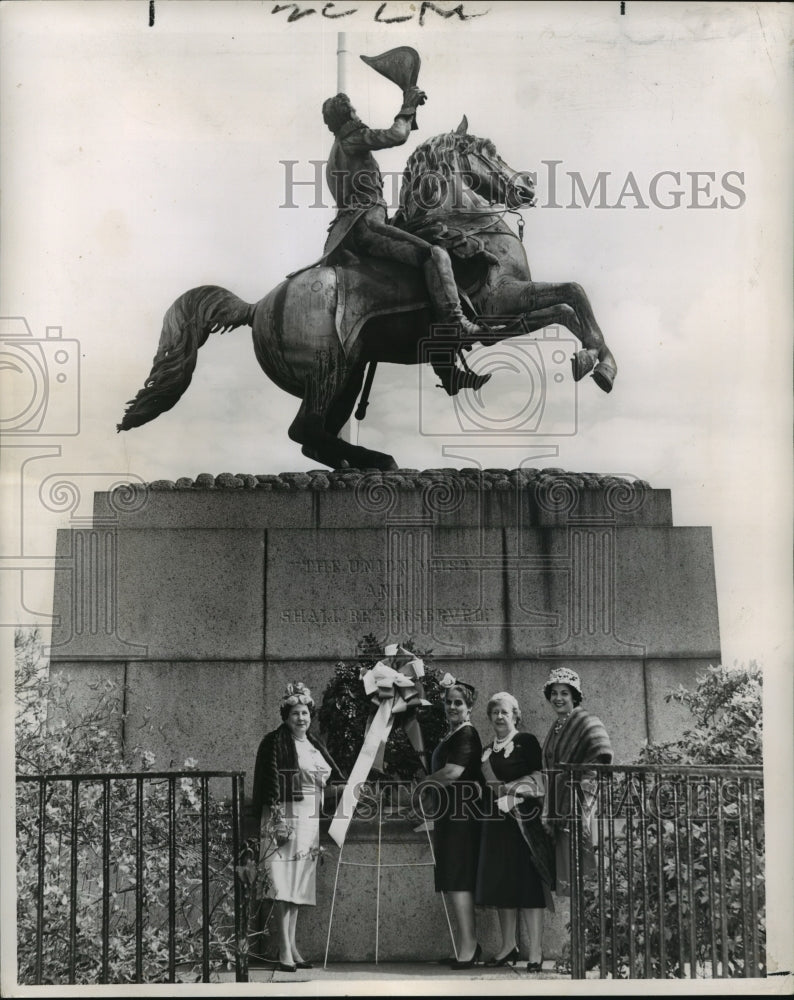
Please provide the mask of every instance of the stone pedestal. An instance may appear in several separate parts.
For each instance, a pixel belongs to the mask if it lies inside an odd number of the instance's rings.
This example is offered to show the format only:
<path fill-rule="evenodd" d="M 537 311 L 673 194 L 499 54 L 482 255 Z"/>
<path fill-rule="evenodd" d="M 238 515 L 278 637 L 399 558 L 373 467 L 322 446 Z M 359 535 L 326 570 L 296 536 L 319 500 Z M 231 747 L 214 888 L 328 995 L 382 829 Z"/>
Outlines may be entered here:
<path fill-rule="evenodd" d="M 156 753 L 158 765 L 179 767 L 190 756 L 204 768 L 246 770 L 250 779 L 259 738 L 278 724 L 278 700 L 288 680 L 301 679 L 320 697 L 337 661 L 355 655 L 357 640 L 370 631 L 384 642 L 413 637 L 420 649 L 432 650 L 434 664 L 474 683 L 480 694 L 472 720 L 486 740 L 485 702 L 492 691 L 510 690 L 522 705 L 524 727 L 542 739 L 552 718 L 541 691 L 551 664 L 572 666 L 582 678 L 586 706 L 606 722 L 618 762 L 632 759 L 644 741 L 674 737 L 687 719 L 682 709 L 664 703 L 664 693 L 720 658 L 713 552 L 710 528 L 673 526 L 670 492 L 618 478 L 547 470 L 317 472 L 268 476 L 206 476 L 96 494 L 93 525 L 59 532 L 51 670 L 73 676 L 76 696 L 99 678 L 117 679 L 125 688 L 127 716 L 119 738 L 128 749 L 139 743 Z M 399 938 L 384 933 L 382 960 L 402 956 Z M 419 934 L 413 948 L 437 934 Z"/>
<path fill-rule="evenodd" d="M 406 821 L 385 819 L 379 832 L 376 816 L 367 821 L 353 820 L 338 865 L 340 850 L 326 834 L 327 823 L 321 823 L 322 864 L 318 868 L 316 908 L 307 908 L 301 916 L 300 935 L 316 964 L 322 961 L 328 944 L 328 962 L 440 961 L 454 954 L 448 920 L 455 926 L 452 909 L 445 910 L 442 894 L 434 892 L 432 856 L 426 832 L 415 832 Z M 548 911 L 544 923 L 544 957 L 559 957 L 568 938 L 569 906 L 567 900 L 555 901 L 555 912 Z M 477 935 L 486 957 L 497 953 L 501 945 L 497 911 L 479 906 L 476 910 Z M 524 965 L 528 959 L 527 928 L 519 927 L 519 947 Z M 378 879 L 377 861 L 379 852 L 383 866 Z"/>

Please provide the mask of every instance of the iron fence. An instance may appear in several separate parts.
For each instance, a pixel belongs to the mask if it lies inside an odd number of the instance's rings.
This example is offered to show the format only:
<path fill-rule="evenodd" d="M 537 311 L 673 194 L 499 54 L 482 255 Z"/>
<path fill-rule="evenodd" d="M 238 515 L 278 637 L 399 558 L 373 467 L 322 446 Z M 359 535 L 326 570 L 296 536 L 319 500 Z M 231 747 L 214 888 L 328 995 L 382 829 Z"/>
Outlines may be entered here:
<path fill-rule="evenodd" d="M 247 897 L 236 869 L 242 846 L 243 773 L 220 771 L 137 772 L 17 775 L 17 928 L 18 980 L 22 983 L 76 983 L 209 981 L 212 968 L 234 968 L 236 982 L 248 982 Z M 219 787 L 226 797 L 210 794 Z"/>
<path fill-rule="evenodd" d="M 233 968 L 237 982 L 248 982 L 248 888 L 237 870 L 243 854 L 243 776 L 242 772 L 183 771 L 161 772 L 17 775 L 18 926 L 18 981 L 28 984 L 209 981 L 212 969 Z M 571 973 L 573 978 L 755 977 L 766 974 L 764 884 L 763 783 L 761 768 L 561 765 L 573 788 L 570 830 L 571 918 Z M 230 789 L 226 798 L 210 795 L 210 783 Z"/>
<path fill-rule="evenodd" d="M 571 971 L 573 979 L 597 974 L 600 978 L 753 977 L 766 975 L 764 884 L 763 781 L 761 767 L 687 767 L 664 764 L 639 766 L 561 765 L 573 792 L 570 846 L 571 900 Z"/>

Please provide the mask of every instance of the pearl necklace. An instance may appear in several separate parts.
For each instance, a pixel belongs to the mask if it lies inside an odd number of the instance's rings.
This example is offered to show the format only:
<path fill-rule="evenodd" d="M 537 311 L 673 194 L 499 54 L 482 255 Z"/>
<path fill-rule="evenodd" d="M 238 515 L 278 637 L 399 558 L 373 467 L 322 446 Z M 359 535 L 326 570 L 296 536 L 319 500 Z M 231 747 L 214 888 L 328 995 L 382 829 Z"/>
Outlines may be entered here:
<path fill-rule="evenodd" d="M 498 752 L 504 748 L 517 734 L 517 730 L 512 730 L 505 738 L 494 738 L 492 745 L 494 752 Z"/>
<path fill-rule="evenodd" d="M 554 725 L 553 730 L 557 734 L 563 727 L 570 717 L 571 713 L 568 713 L 563 717 L 557 720 Z"/>

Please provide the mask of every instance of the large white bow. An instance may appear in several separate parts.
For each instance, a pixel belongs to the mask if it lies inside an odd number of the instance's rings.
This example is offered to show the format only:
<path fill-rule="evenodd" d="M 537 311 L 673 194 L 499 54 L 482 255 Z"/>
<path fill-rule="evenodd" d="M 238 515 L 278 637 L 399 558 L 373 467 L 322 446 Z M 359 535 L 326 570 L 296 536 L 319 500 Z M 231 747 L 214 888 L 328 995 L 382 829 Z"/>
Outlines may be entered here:
<path fill-rule="evenodd" d="M 329 834 L 339 847 L 343 845 L 356 805 L 360 798 L 363 784 L 374 766 L 382 769 L 384 752 L 396 716 L 430 704 L 422 695 L 417 683 L 425 674 L 423 661 L 397 645 L 385 647 L 386 654 L 393 656 L 399 652 L 412 658 L 397 669 L 380 660 L 375 666 L 363 673 L 361 678 L 365 692 L 377 708 L 369 722 L 363 744 L 351 772 L 329 828 Z"/>

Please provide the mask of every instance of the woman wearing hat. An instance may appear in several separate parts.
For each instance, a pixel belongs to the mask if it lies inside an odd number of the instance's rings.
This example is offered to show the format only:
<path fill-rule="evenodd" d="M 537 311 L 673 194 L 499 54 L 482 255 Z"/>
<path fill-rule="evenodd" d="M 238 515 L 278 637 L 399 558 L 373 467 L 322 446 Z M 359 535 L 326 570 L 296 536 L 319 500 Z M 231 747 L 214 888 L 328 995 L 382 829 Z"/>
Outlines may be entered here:
<path fill-rule="evenodd" d="M 439 682 L 444 691 L 444 705 L 448 730 L 432 754 L 431 773 L 414 787 L 415 801 L 421 801 L 422 793 L 431 788 L 435 790 L 437 800 L 432 812 L 436 891 L 445 893 L 455 914 L 459 935 L 456 945 L 456 958 L 450 964 L 453 969 L 469 969 L 478 963 L 482 950 L 476 939 L 474 899 L 479 847 L 479 813 L 481 740 L 470 719 L 476 693 L 474 687 L 447 674 Z"/>
<path fill-rule="evenodd" d="M 579 675 L 566 667 L 551 669 L 543 694 L 557 716 L 546 737 L 543 748 L 543 762 L 546 773 L 546 794 L 544 804 L 544 823 L 555 840 L 557 882 L 556 891 L 558 895 L 570 896 L 570 838 L 573 807 L 571 774 L 560 769 L 559 764 L 610 764 L 614 758 L 608 734 L 600 719 L 588 713 L 581 705 L 583 698 Z M 592 816 L 597 788 L 595 772 L 579 772 L 578 783 L 582 793 L 583 843 L 584 872 L 592 871 L 594 867 L 592 832 Z"/>
<path fill-rule="evenodd" d="M 516 697 L 502 690 L 490 696 L 486 710 L 495 738 L 484 750 L 481 763 L 484 785 L 480 854 L 475 896 L 476 905 L 496 908 L 501 934 L 501 947 L 487 965 L 502 966 L 515 963 L 519 955 L 516 935 L 519 912 L 523 910 L 528 933 L 529 972 L 540 972 L 542 967 L 542 933 L 545 908 L 552 903 L 550 891 L 554 886 L 554 855 L 552 842 L 542 827 L 542 807 L 544 791 L 541 746 L 534 735 L 519 731 L 521 712 Z"/>
<path fill-rule="evenodd" d="M 257 752 L 252 795 L 253 816 L 261 819 L 260 859 L 266 876 L 265 895 L 274 900 L 279 946 L 279 970 L 288 972 L 312 967 L 303 958 L 296 944 L 296 926 L 299 906 L 316 904 L 316 865 L 319 854 L 319 823 L 324 787 L 333 773 L 340 778 L 339 771 L 324 746 L 309 731 L 315 706 L 310 691 L 299 681 L 288 686 L 280 704 L 281 725 L 263 737 Z"/>

